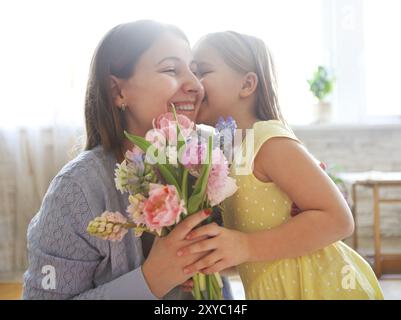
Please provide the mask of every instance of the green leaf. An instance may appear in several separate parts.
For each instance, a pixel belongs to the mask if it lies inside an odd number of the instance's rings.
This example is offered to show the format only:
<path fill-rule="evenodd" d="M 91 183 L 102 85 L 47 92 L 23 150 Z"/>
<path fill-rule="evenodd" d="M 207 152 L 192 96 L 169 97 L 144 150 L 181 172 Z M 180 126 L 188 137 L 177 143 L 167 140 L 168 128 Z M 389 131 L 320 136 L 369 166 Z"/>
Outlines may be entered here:
<path fill-rule="evenodd" d="M 168 184 L 173 185 L 176 187 L 177 191 L 179 193 L 181 200 L 182 198 L 182 194 L 181 189 L 176 179 L 167 168 L 167 166 L 163 164 L 156 164 L 157 168 L 158 168 L 160 173 Z"/>
<path fill-rule="evenodd" d="M 132 142 L 137 146 L 143 151 L 146 153 L 148 148 L 152 145 L 151 143 L 142 137 L 134 135 L 131 134 L 126 131 L 124 131 L 125 136 Z"/>
<path fill-rule="evenodd" d="M 211 168 L 212 162 L 212 153 L 213 137 L 209 135 L 208 144 L 207 163 L 203 164 L 200 175 L 197 180 L 195 184 L 194 190 L 191 196 L 188 201 L 188 215 L 199 211 L 201 205 L 203 201 L 205 196 L 208 179 Z"/>
<path fill-rule="evenodd" d="M 308 80 L 307 81 L 310 90 L 317 99 L 321 101 L 329 94 L 331 93 L 333 89 L 334 77 L 332 77 L 324 66 L 318 66 L 317 70 L 313 73 L 313 75 L 312 79 Z"/>
<path fill-rule="evenodd" d="M 174 104 L 172 104 L 172 110 L 177 126 L 177 150 L 179 151 L 184 144 L 185 146 L 185 139 L 183 135 L 179 124 L 177 115 Z"/>
<path fill-rule="evenodd" d="M 184 200 L 185 204 L 186 205 L 187 205 L 188 199 L 188 176 L 189 170 L 186 168 L 185 168 L 182 175 L 182 182 L 181 186 L 182 192 L 182 199 Z"/>
<path fill-rule="evenodd" d="M 170 164 L 161 164 L 156 162 L 157 169 L 158 168 L 160 173 L 164 179 L 167 183 L 175 186 L 177 190 L 181 197 L 181 189 L 179 185 L 178 180 L 177 174 L 174 167 Z M 148 141 L 142 137 L 133 135 L 125 131 L 124 132 L 125 136 L 136 145 L 143 151 L 146 153 L 148 149 L 152 144 Z M 160 150 L 156 150 L 157 155 L 159 151 Z M 152 159 L 154 160 L 156 161 L 156 159 Z"/>

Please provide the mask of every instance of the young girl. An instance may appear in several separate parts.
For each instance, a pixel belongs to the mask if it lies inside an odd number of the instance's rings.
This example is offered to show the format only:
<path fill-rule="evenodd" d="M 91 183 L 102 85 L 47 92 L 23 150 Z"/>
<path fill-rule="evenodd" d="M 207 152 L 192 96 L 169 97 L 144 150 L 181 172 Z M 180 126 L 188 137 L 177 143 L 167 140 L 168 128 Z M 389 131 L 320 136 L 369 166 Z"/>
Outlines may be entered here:
<path fill-rule="evenodd" d="M 206 92 L 197 121 L 213 125 L 219 116 L 232 116 L 240 129 L 253 129 L 254 139 L 254 153 L 247 165 L 249 174 L 242 176 L 232 164 L 232 173 L 236 178 L 239 189 L 235 195 L 225 203 L 224 221 L 226 229 L 210 223 L 189 233 L 188 240 L 207 235 L 211 237 L 178 251 L 178 256 L 214 250 L 201 260 L 186 267 L 183 271 L 191 273 L 197 270 L 207 273 L 216 272 L 237 265 L 244 287 L 247 299 L 382 299 L 383 295 L 373 271 L 365 260 L 340 240 L 351 235 L 354 227 L 351 213 L 342 196 L 334 184 L 287 126 L 279 109 L 273 65 L 271 57 L 263 42 L 257 38 L 233 32 L 224 32 L 206 35 L 195 47 L 195 56 L 198 66 L 198 74 Z M 300 209 L 301 213 L 291 218 L 291 206 L 294 201 Z"/>

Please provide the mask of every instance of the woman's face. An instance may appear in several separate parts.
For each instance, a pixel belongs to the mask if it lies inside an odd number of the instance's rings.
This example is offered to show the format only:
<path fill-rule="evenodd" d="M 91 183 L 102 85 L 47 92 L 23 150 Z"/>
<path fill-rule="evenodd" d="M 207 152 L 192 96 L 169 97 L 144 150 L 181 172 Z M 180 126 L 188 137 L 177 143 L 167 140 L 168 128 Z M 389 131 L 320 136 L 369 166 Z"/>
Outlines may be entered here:
<path fill-rule="evenodd" d="M 174 34 L 167 32 L 154 42 L 150 48 L 142 54 L 136 65 L 132 76 L 121 84 L 121 93 L 124 98 L 124 102 L 127 106 L 126 113 L 129 131 L 144 135 L 143 134 L 152 127 L 152 120 L 161 114 L 171 110 L 171 103 L 175 104 L 177 112 L 186 115 L 193 121 L 198 114 L 199 107 L 204 95 L 204 91 L 202 86 L 194 74 L 196 66 L 193 60 L 193 56 L 190 48 L 187 42 Z"/>
<path fill-rule="evenodd" d="M 206 44 L 199 44 L 194 50 L 194 54 L 197 65 L 197 75 L 205 90 L 205 95 L 201 105 L 197 118 L 197 122 L 212 125 L 216 124 L 220 116 L 225 117 L 232 116 L 235 118 L 234 112 L 239 100 L 239 93 L 241 89 L 243 75 L 228 66 L 218 52 L 212 47 Z"/>

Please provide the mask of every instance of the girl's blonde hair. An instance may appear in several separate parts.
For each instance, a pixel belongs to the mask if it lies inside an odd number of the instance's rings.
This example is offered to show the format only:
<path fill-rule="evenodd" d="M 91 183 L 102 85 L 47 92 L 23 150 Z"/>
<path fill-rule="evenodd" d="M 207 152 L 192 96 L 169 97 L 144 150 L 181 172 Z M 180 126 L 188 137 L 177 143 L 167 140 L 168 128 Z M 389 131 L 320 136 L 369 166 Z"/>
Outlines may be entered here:
<path fill-rule="evenodd" d="M 261 120 L 281 120 L 284 124 L 285 122 L 281 112 L 278 100 L 277 85 L 274 63 L 270 52 L 263 41 L 261 39 L 232 31 L 209 33 L 201 39 L 198 44 L 204 43 L 216 49 L 226 63 L 235 70 L 242 73 L 253 72 L 258 76 L 258 83 L 256 91 L 256 105 L 255 107 L 256 117 Z"/>

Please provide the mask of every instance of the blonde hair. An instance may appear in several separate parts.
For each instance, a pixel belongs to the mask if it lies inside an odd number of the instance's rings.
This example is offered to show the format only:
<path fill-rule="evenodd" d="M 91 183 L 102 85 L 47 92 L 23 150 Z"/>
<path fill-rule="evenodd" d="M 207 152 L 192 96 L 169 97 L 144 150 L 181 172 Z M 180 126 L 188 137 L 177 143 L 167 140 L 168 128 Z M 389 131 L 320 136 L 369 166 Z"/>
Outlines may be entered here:
<path fill-rule="evenodd" d="M 274 64 L 271 54 L 269 50 L 261 39 L 232 31 L 209 33 L 198 41 L 197 46 L 204 43 L 216 49 L 228 66 L 241 73 L 254 72 L 258 78 L 258 84 L 256 90 L 256 98 L 255 107 L 256 117 L 261 120 L 281 120 L 284 124 L 285 122 L 281 112 L 278 100 L 277 83 Z"/>

